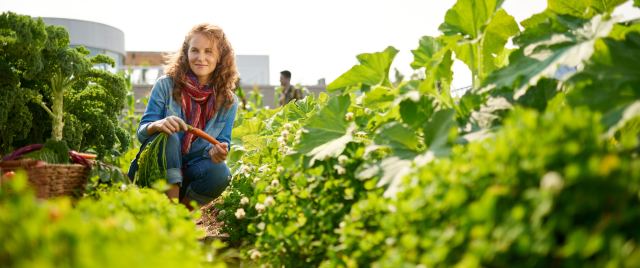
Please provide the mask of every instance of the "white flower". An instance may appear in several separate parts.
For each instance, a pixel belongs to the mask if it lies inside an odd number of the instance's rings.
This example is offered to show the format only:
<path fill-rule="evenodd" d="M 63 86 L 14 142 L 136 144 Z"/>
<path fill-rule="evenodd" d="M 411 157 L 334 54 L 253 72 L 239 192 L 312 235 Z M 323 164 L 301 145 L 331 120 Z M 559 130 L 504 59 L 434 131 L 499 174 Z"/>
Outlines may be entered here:
<path fill-rule="evenodd" d="M 120 189 L 121 191 L 125 191 L 127 189 L 127 185 L 125 184 L 121 184 Z"/>
<path fill-rule="evenodd" d="M 346 227 L 346 223 L 343 221 L 342 220 L 339 224 L 339 228 L 344 229 Z"/>
<path fill-rule="evenodd" d="M 258 222 L 257 228 L 260 230 L 264 230 L 266 225 L 264 222 L 260 222 L 259 224 Z"/>
<path fill-rule="evenodd" d="M 385 238 L 385 242 L 388 246 L 392 246 L 394 245 L 396 241 L 395 238 L 389 237 L 386 240 Z"/>
<path fill-rule="evenodd" d="M 279 184 L 279 180 L 275 179 L 273 181 L 272 179 L 271 186 L 274 187 L 278 187 L 280 183 Z"/>
<path fill-rule="evenodd" d="M 288 137 L 289 133 L 289 132 L 288 130 L 284 130 L 281 132 L 281 136 L 286 139 Z"/>
<path fill-rule="evenodd" d="M 252 260 L 256 260 L 260 258 L 261 258 L 261 252 L 255 249 L 253 250 L 251 250 L 250 257 Z"/>
<path fill-rule="evenodd" d="M 352 121 L 354 116 L 355 115 L 351 112 L 349 112 L 345 114 L 345 120 L 348 121 Z"/>
<path fill-rule="evenodd" d="M 278 166 L 276 170 L 279 174 L 280 173 L 284 171 L 284 168 L 282 166 Z"/>
<path fill-rule="evenodd" d="M 552 171 L 553 172 L 549 172 L 544 175 L 541 181 L 540 187 L 544 190 L 548 190 L 552 192 L 558 192 L 563 188 L 564 184 L 563 180 L 560 174 L 556 172 Z"/>
<path fill-rule="evenodd" d="M 264 212 L 266 207 L 265 206 L 265 205 L 261 203 L 257 203 L 255 206 L 255 210 L 256 209 L 258 213 L 260 213 Z"/>
<path fill-rule="evenodd" d="M 286 155 L 292 153 L 292 148 L 289 147 L 285 145 L 286 146 L 284 146 L 280 148 L 279 147 L 279 152 L 284 155 Z"/>
<path fill-rule="evenodd" d="M 236 212 L 235 213 L 236 218 L 240 220 L 244 218 L 245 218 L 245 212 L 243 208 L 238 208 Z"/>
<path fill-rule="evenodd" d="M 249 199 L 246 197 L 242 197 L 240 201 L 240 204 L 243 205 L 247 205 L 249 203 Z"/>
<path fill-rule="evenodd" d="M 264 205 L 267 207 L 272 205 L 275 204 L 275 201 L 273 197 L 271 196 L 267 196 L 264 202 Z"/>
<path fill-rule="evenodd" d="M 372 110 L 368 108 L 366 108 L 365 107 L 364 112 L 366 115 L 370 115 L 372 112 Z"/>
<path fill-rule="evenodd" d="M 288 130 L 292 128 L 292 124 L 290 123 L 286 123 L 282 126 L 287 130 Z"/>
<path fill-rule="evenodd" d="M 340 155 L 338 158 L 338 161 L 340 165 L 344 165 L 349 159 L 348 157 L 344 155 Z"/>
<path fill-rule="evenodd" d="M 393 213 L 395 213 L 397 210 L 396 206 L 390 204 L 389 206 L 388 204 L 388 210 Z"/>
<path fill-rule="evenodd" d="M 249 176 L 251 171 L 251 167 L 248 166 L 243 164 L 239 169 L 240 169 L 240 173 L 241 173 L 246 176 Z"/>
<path fill-rule="evenodd" d="M 344 175 L 346 173 L 346 169 L 343 167 L 339 165 L 334 165 L 334 169 L 335 169 L 338 175 Z"/>
<path fill-rule="evenodd" d="M 225 210 L 221 210 L 218 212 L 218 216 L 222 216 L 226 215 L 226 211 Z"/>
<path fill-rule="evenodd" d="M 264 165 L 262 166 L 258 169 L 259 174 L 260 173 L 262 173 L 269 172 L 270 168 L 269 169 L 268 165 Z"/>

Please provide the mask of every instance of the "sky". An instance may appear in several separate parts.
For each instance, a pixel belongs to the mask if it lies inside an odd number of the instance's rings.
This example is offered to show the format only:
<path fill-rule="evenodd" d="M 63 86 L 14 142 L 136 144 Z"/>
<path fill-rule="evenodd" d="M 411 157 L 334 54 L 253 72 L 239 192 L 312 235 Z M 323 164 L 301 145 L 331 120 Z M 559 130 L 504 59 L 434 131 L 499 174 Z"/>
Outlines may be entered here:
<path fill-rule="evenodd" d="M 280 71 L 286 69 L 292 71 L 292 84 L 314 85 L 322 77 L 329 83 L 358 63 L 356 57 L 360 53 L 382 52 L 389 45 L 400 50 L 392 66 L 408 77 L 413 71 L 409 65 L 414 58 L 410 51 L 417 48 L 419 39 L 424 35 L 439 36 L 438 26 L 444 21 L 445 12 L 454 5 L 454 0 L 271 0 L 195 1 L 137 0 L 1 0 L 0 12 L 9 11 L 37 17 L 55 17 L 85 20 L 103 23 L 118 28 L 124 32 L 126 51 L 174 51 L 178 49 L 186 33 L 193 25 L 203 22 L 217 24 L 223 28 L 238 55 L 268 55 L 270 62 L 270 84 L 278 84 Z M 506 0 L 502 7 L 519 22 L 546 8 L 546 0 Z M 471 85 L 470 72 L 461 62 L 455 62 L 453 88 Z M 640 17 L 640 10 L 632 7 L 629 1 L 615 12 L 625 18 Z"/>

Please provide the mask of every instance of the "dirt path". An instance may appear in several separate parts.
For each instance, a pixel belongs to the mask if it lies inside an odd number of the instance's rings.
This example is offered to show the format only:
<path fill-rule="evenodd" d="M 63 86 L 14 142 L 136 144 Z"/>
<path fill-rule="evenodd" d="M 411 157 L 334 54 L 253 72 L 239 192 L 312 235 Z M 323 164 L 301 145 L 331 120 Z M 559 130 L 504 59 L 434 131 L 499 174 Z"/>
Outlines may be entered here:
<path fill-rule="evenodd" d="M 215 201 L 200 208 L 202 216 L 198 222 L 198 225 L 205 229 L 206 234 L 204 238 L 205 241 L 212 239 L 219 239 L 223 240 L 228 238 L 228 234 L 222 233 L 222 229 L 224 225 L 224 222 L 218 220 L 217 218 L 219 210 L 215 208 L 214 209 Z"/>

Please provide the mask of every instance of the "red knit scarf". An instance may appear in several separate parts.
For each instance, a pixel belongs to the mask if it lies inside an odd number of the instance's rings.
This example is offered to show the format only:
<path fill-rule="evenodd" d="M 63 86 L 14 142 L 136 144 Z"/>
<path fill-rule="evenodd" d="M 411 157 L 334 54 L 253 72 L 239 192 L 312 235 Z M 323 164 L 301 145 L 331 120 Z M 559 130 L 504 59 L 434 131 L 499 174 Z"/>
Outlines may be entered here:
<path fill-rule="evenodd" d="M 186 76 L 186 85 L 181 89 L 182 110 L 188 124 L 194 127 L 204 130 L 207 121 L 211 119 L 215 112 L 216 95 L 213 89 L 208 85 L 200 85 L 195 75 L 189 72 Z M 189 152 L 192 143 L 197 137 L 186 131 L 182 141 L 182 153 L 185 154 Z"/>

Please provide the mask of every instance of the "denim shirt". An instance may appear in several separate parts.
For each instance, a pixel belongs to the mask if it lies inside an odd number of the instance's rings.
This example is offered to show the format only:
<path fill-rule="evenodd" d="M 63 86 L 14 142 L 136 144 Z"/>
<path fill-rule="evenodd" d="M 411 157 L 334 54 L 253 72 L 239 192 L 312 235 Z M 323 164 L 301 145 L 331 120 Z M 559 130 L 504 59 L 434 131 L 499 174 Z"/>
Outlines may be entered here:
<path fill-rule="evenodd" d="M 163 76 L 157 80 L 152 89 L 146 110 L 142 117 L 137 132 L 137 138 L 142 143 L 151 136 L 147 133 L 147 128 L 149 124 L 155 121 L 160 120 L 172 115 L 176 116 L 182 119 L 186 122 L 186 118 L 183 113 L 180 105 L 174 99 L 172 94 L 173 86 L 173 81 L 171 77 L 167 76 Z M 234 95 L 234 103 L 228 109 L 223 106 L 205 125 L 204 131 L 221 142 L 227 143 L 227 148 L 231 148 L 231 135 L 237 109 L 238 105 L 238 98 Z M 206 158 L 210 158 L 208 152 L 212 146 L 212 144 L 198 137 L 191 145 L 190 153 L 194 153 L 202 150 L 202 156 Z M 178 132 L 178 135 L 181 141 L 185 132 Z"/>

